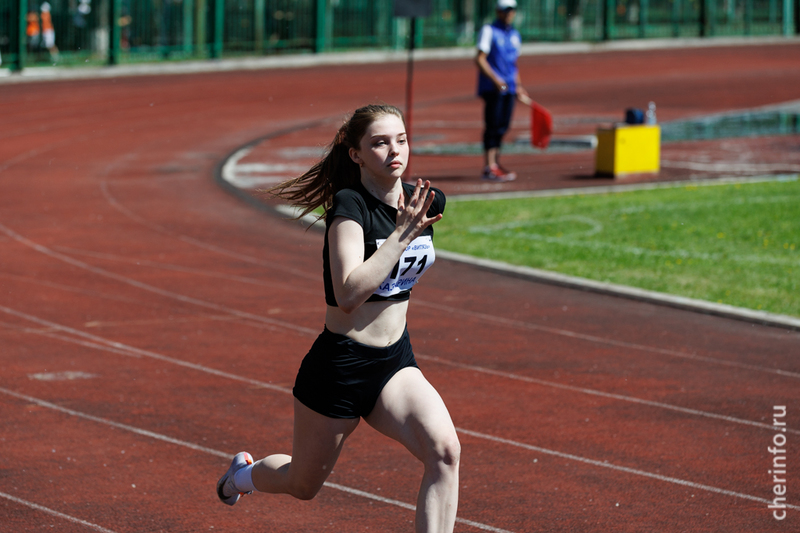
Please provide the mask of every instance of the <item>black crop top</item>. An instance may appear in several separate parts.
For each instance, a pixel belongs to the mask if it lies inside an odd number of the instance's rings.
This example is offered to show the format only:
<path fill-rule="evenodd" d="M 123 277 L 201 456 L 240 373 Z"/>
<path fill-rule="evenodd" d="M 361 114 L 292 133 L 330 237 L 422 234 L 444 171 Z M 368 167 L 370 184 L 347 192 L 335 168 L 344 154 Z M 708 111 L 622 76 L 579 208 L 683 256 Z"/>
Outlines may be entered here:
<path fill-rule="evenodd" d="M 396 228 L 397 209 L 384 203 L 369 193 L 360 181 L 352 188 L 340 190 L 334 197 L 331 206 L 326 215 L 326 228 L 323 251 L 323 277 L 326 303 L 331 306 L 338 307 L 334 294 L 330 266 L 328 231 L 335 217 L 340 216 L 354 220 L 361 225 L 364 235 L 364 261 L 372 256 L 378 248 Z M 394 269 L 366 301 L 403 301 L 409 299 L 411 288 L 435 260 L 433 245 L 433 226 L 431 225 L 407 247 Z M 427 214 L 428 218 L 444 212 L 446 197 L 440 190 L 432 188 L 435 193 L 435 198 Z M 402 183 L 406 199 L 413 194 L 414 185 Z"/>

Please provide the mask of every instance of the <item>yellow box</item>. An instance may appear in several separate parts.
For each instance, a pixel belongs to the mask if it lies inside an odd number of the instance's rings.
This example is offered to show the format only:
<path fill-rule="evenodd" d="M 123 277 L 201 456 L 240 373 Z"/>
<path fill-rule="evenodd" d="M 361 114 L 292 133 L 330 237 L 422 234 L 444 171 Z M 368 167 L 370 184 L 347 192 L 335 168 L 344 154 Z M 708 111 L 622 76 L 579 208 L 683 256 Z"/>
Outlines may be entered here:
<path fill-rule="evenodd" d="M 597 128 L 596 174 L 617 176 L 627 174 L 650 173 L 658 173 L 660 169 L 660 127 L 656 125 L 637 125 L 619 124 L 609 128 Z"/>

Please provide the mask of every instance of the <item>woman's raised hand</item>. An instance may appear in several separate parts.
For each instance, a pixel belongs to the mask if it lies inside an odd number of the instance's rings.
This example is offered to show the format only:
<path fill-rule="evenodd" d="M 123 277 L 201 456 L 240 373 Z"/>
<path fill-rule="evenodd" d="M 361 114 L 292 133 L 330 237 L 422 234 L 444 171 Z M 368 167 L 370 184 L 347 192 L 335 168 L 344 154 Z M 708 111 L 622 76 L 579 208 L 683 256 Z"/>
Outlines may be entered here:
<path fill-rule="evenodd" d="M 435 192 L 431 190 L 430 182 L 426 180 L 423 185 L 422 179 L 418 179 L 413 193 L 406 204 L 404 194 L 398 200 L 396 227 L 401 232 L 399 237 L 401 242 L 407 245 L 416 238 L 429 226 L 442 219 L 443 215 L 441 213 L 431 218 L 427 217 L 427 213 L 433 202 L 435 196 Z"/>

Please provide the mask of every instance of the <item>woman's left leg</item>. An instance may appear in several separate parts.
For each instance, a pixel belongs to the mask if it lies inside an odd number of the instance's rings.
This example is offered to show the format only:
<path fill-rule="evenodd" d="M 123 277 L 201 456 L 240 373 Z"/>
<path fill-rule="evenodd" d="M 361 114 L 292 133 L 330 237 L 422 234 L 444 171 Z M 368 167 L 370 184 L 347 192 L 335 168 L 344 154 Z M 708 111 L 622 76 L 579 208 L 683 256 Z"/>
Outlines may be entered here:
<path fill-rule="evenodd" d="M 424 473 L 417 502 L 416 517 L 416 533 L 452 533 L 455 523 L 458 500 L 458 475 L 460 455 L 460 445 L 456 431 L 446 406 L 438 393 L 417 368 L 409 367 L 401 370 L 395 374 L 383 389 L 373 410 L 365 419 L 375 429 L 404 445 L 424 466 Z"/>

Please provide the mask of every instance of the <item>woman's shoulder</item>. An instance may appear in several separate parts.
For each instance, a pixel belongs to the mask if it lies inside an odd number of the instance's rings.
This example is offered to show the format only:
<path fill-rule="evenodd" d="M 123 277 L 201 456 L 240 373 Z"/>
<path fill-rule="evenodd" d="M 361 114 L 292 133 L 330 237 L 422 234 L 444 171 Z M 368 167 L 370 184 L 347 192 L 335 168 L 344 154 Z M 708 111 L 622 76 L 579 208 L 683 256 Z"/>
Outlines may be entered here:
<path fill-rule="evenodd" d="M 331 206 L 326 215 L 326 219 L 329 225 L 335 217 L 340 216 L 354 220 L 363 225 L 365 215 L 368 210 L 367 202 L 362 192 L 354 188 L 344 188 L 335 193 L 332 199 Z"/>
<path fill-rule="evenodd" d="M 333 199 L 334 202 L 340 202 L 344 201 L 347 202 L 359 201 L 364 202 L 364 197 L 361 191 L 360 191 L 355 188 L 343 188 L 334 194 Z"/>

